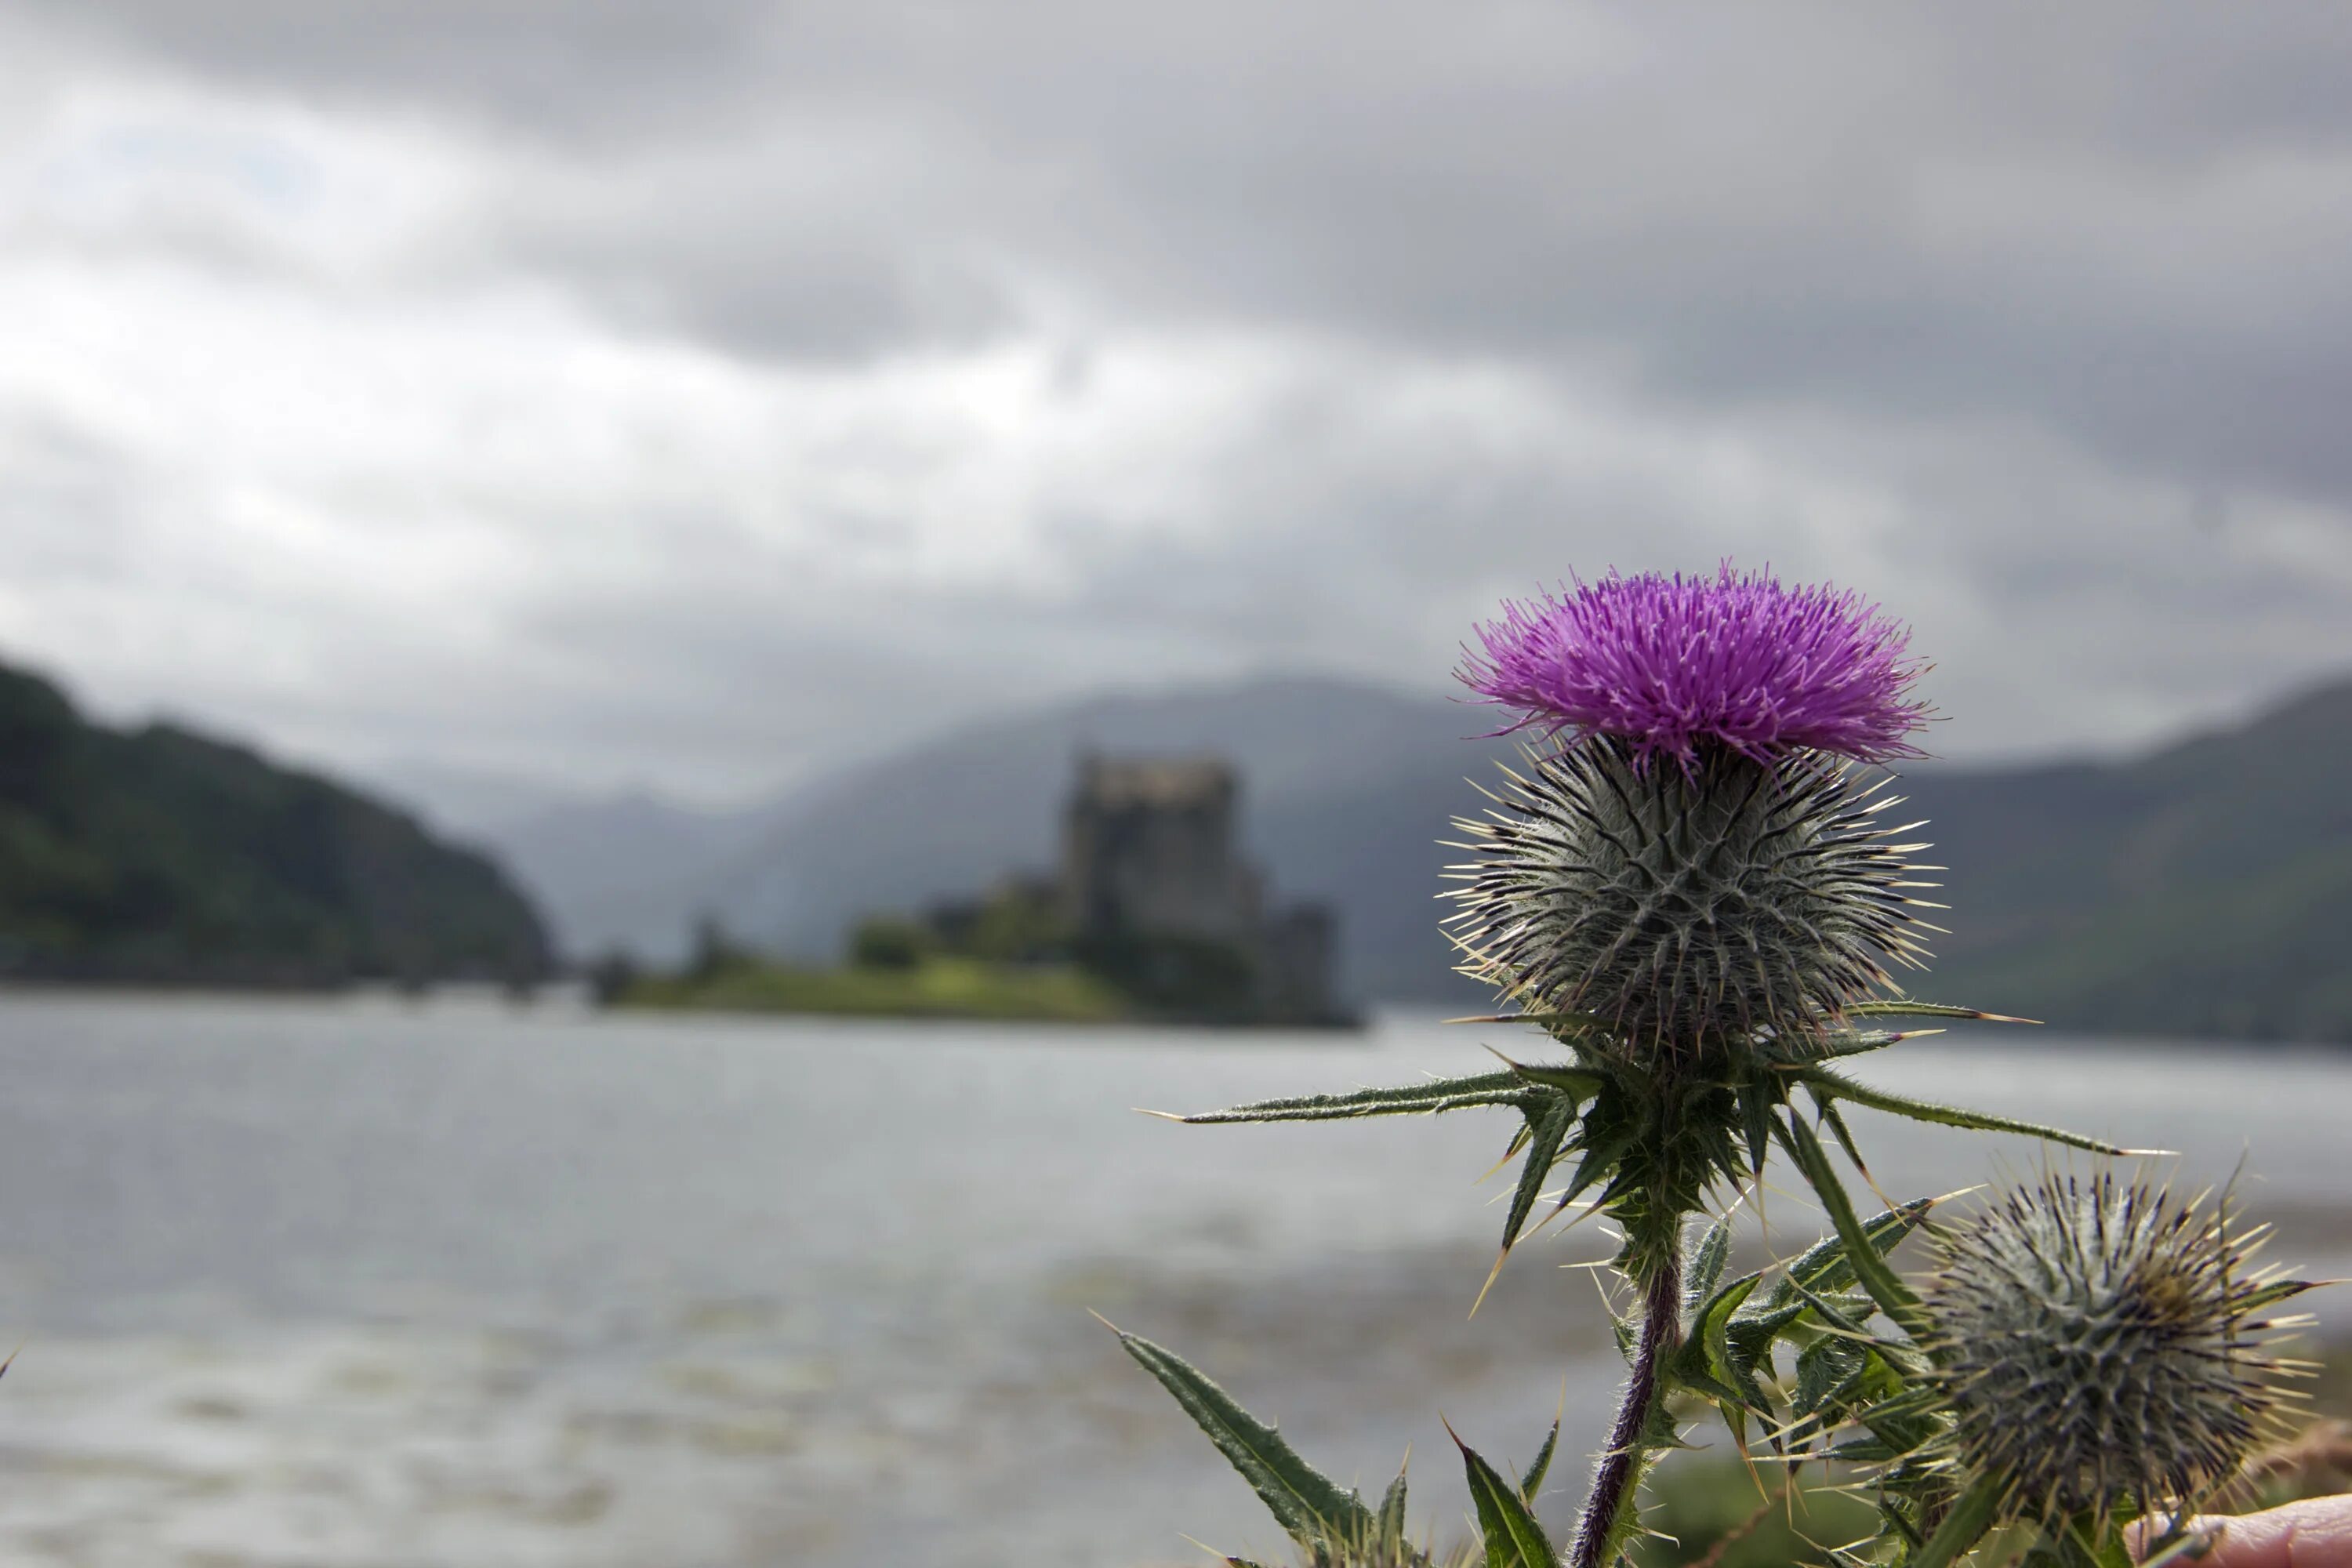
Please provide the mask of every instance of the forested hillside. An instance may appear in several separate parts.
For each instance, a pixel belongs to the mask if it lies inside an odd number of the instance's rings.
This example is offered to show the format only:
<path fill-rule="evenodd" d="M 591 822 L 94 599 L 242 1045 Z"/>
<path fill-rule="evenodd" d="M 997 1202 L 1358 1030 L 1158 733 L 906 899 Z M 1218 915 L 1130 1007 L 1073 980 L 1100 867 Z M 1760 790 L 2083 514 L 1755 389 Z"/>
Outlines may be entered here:
<path fill-rule="evenodd" d="M 352 980 L 535 979 L 548 967 L 548 945 L 536 912 L 490 859 L 434 840 L 409 816 L 322 778 L 275 766 L 249 751 L 163 723 L 123 732 L 87 721 L 57 688 L 36 675 L 0 664 L 0 974 L 63 980 L 253 985 L 323 985 Z"/>
<path fill-rule="evenodd" d="M 1916 816 L 1928 816 L 1953 907 L 1931 990 L 2062 1023 L 2155 1034 L 2352 1041 L 2352 683 L 2309 693 L 2228 732 L 2200 736 L 2134 762 L 1979 773 L 1923 771 L 1908 784 Z"/>

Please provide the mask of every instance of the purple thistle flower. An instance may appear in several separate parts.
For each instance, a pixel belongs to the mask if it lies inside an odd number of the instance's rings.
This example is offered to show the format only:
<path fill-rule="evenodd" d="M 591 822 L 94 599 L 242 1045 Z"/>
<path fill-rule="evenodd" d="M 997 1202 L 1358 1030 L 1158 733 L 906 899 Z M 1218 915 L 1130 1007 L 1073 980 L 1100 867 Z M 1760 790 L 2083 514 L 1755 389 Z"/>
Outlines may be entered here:
<path fill-rule="evenodd" d="M 1906 657 L 1908 629 L 1853 593 L 1817 584 L 1787 589 L 1768 574 L 1738 574 L 1727 562 L 1713 578 L 1652 573 L 1576 583 L 1573 594 L 1505 605 L 1501 617 L 1476 627 L 1483 651 L 1468 651 L 1459 677 L 1485 700 L 1519 712 L 1502 733 L 1528 727 L 1621 737 L 1640 763 L 1665 754 L 1691 768 L 1705 741 L 1760 761 L 1806 747 L 1872 763 L 1923 754 L 1906 739 L 1929 710 L 1906 694 L 1924 665 Z"/>

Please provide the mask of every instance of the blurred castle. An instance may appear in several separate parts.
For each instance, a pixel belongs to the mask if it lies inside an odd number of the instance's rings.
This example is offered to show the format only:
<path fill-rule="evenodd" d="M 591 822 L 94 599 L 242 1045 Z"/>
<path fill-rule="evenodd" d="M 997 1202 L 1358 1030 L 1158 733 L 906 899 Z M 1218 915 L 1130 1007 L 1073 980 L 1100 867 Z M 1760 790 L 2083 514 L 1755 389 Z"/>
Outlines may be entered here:
<path fill-rule="evenodd" d="M 1147 988 L 1225 994 L 1233 1009 L 1273 1021 L 1323 1022 L 1339 1016 L 1333 992 L 1334 915 L 1326 904 L 1300 902 L 1268 910 L 1263 876 L 1238 851 L 1239 778 L 1224 759 L 1115 759 L 1091 754 L 1081 757 L 1064 819 L 1062 862 L 1056 890 L 1061 919 L 1081 950 L 1129 971 Z"/>

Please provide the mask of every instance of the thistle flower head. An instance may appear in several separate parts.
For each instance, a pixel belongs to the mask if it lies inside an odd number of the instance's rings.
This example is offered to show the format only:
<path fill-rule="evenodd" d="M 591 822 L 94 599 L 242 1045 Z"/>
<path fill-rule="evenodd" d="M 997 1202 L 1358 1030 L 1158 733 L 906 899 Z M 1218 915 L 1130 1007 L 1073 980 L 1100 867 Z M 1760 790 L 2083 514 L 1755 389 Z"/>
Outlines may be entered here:
<path fill-rule="evenodd" d="M 1957 1415 L 1951 1455 L 1967 1476 L 1990 1479 L 2007 1493 L 2009 1512 L 2049 1520 L 2086 1511 L 2104 1513 L 2124 1498 L 2148 1506 L 2192 1496 L 2232 1474 L 2286 1401 L 2283 1364 L 2267 1352 L 2262 1309 L 2290 1292 L 2248 1264 L 2263 1231 L 2231 1229 L 2228 1208 L 2175 1202 L 2165 1190 L 2101 1173 L 2088 1182 L 2052 1175 L 2017 1192 L 1970 1226 L 1940 1235 L 1941 1262 L 1923 1294 L 1932 1327 L 1930 1347 Z"/>
<path fill-rule="evenodd" d="M 1808 752 L 1764 763 L 1714 750 L 1689 771 L 1641 768 L 1635 742 L 1604 738 L 1528 757 L 1483 818 L 1457 820 L 1477 858 L 1450 870 L 1460 908 L 1446 921 L 1468 959 L 1463 967 L 1532 1009 L 1596 1015 L 1629 1049 L 1654 1059 L 1769 1029 L 1784 1034 L 1811 1030 L 1886 980 L 1888 964 L 1919 963 L 1917 908 L 1906 854 L 1927 846 L 1895 842 L 1875 814 L 1899 801 L 1835 761 Z"/>
<path fill-rule="evenodd" d="M 1922 666 L 1906 656 L 1907 630 L 1855 595 L 1822 584 L 1786 588 L 1767 574 L 1738 574 L 1726 563 L 1715 576 L 1645 574 L 1576 583 L 1573 593 L 1505 605 L 1501 616 L 1476 628 L 1480 649 L 1468 653 L 1459 677 L 1485 700 L 1517 713 L 1507 727 L 1621 737 L 1642 766 L 1665 755 L 1690 768 L 1707 742 L 1759 761 L 1807 747 L 1871 763 L 1919 754 L 1906 738 L 1927 717 L 1927 706 L 1906 696 Z"/>

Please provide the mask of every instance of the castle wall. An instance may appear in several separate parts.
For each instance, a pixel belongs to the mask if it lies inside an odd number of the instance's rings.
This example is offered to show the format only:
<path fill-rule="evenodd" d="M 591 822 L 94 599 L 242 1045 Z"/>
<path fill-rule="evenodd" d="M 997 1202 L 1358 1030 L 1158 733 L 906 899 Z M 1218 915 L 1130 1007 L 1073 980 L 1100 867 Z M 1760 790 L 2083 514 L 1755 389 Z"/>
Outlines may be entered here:
<path fill-rule="evenodd" d="M 1259 917 L 1257 879 L 1234 851 L 1237 786 L 1229 769 L 1220 763 L 1109 763 L 1091 758 L 1082 768 L 1080 783 L 1065 821 L 1065 894 L 1073 925 L 1089 935 L 1122 931 L 1194 937 L 1245 948 L 1254 944 Z"/>
<path fill-rule="evenodd" d="M 1220 760 L 1111 760 L 1084 757 L 1064 818 L 1064 851 L 1059 889 L 1063 917 L 1080 939 L 1128 936 L 1190 938 L 1223 945 L 1244 960 L 1254 975 L 1255 1009 L 1268 1019 L 1308 1023 L 1326 1021 L 1338 1014 L 1331 982 L 1336 953 L 1335 922 L 1327 905 L 1294 905 L 1268 917 L 1260 875 L 1238 851 L 1238 781 L 1231 765 Z"/>

